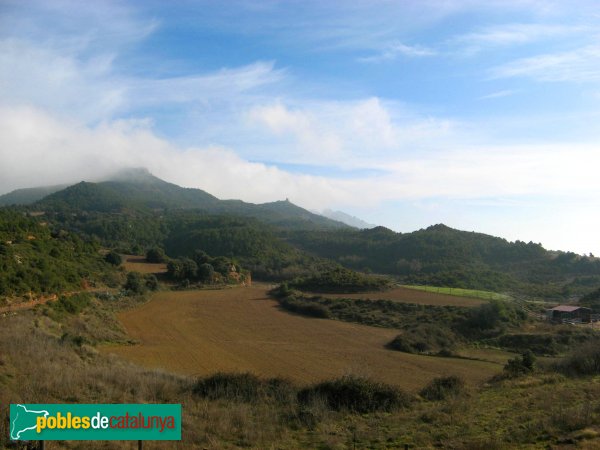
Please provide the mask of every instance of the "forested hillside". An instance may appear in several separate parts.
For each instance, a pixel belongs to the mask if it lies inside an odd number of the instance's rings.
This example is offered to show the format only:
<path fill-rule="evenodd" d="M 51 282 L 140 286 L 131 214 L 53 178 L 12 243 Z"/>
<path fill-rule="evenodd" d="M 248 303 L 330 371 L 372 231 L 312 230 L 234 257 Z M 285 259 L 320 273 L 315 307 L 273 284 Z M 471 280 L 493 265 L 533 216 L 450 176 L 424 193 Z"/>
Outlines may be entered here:
<path fill-rule="evenodd" d="M 11 210 L 3 209 L 0 213 L 0 297 L 17 296 L 28 294 L 58 293 L 70 290 L 79 290 L 86 286 L 93 286 L 96 282 L 109 280 L 113 271 L 100 254 L 98 244 L 83 239 L 75 233 L 50 228 L 48 224 L 33 218 L 26 217 L 22 213 Z"/>
<path fill-rule="evenodd" d="M 232 215 L 257 218 L 264 222 L 292 229 L 337 229 L 349 227 L 341 223 L 310 212 L 287 201 L 280 201 L 262 204 L 254 204 L 236 200 L 221 200 L 199 189 L 183 188 L 155 177 L 143 169 L 130 169 L 119 173 L 109 181 L 96 183 L 82 182 L 51 194 L 30 206 L 30 210 L 42 210 L 57 213 L 122 213 L 126 214 L 156 212 L 168 212 L 180 210 L 193 210 L 207 214 Z"/>
<path fill-rule="evenodd" d="M 510 241 L 480 233 L 459 231 L 440 224 L 410 233 L 397 233 L 383 227 L 359 230 L 312 213 L 286 201 L 256 205 L 236 200 L 220 200 L 199 189 L 186 189 L 159 179 L 140 168 L 122 172 L 110 181 L 95 183 L 82 182 L 54 193 L 35 203 L 21 207 L 20 211 L 38 214 L 53 229 L 64 229 L 84 240 L 126 253 L 143 254 L 149 247 L 163 248 L 170 257 L 191 257 L 197 249 L 213 255 L 236 259 L 259 279 L 284 280 L 309 276 L 341 266 L 363 272 L 391 275 L 400 283 L 470 288 L 513 293 L 544 298 L 567 298 L 586 294 L 600 285 L 600 259 L 570 253 L 546 251 L 540 244 Z"/>
<path fill-rule="evenodd" d="M 539 244 L 518 241 L 514 242 L 480 233 L 459 231 L 440 224 L 410 233 L 396 233 L 383 227 L 366 230 L 311 231 L 286 232 L 285 236 L 288 241 L 312 254 L 331 259 L 356 270 L 392 274 L 401 278 L 405 283 L 474 288 L 498 291 L 515 291 L 544 296 L 569 295 L 585 291 L 590 286 L 600 284 L 600 259 L 562 252 L 549 252 Z"/>

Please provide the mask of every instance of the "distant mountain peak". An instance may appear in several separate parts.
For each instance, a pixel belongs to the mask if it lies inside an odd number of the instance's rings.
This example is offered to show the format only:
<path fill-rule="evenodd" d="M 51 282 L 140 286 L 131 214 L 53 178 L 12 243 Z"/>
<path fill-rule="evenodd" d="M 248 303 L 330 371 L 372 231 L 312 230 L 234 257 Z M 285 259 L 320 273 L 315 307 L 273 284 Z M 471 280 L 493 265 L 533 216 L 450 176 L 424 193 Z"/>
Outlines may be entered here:
<path fill-rule="evenodd" d="M 326 209 L 322 211 L 321 215 L 330 219 L 338 221 L 350 226 L 361 229 L 367 229 L 374 228 L 375 224 L 371 224 L 361 219 L 343 212 L 341 211 L 335 211 L 330 209 Z"/>

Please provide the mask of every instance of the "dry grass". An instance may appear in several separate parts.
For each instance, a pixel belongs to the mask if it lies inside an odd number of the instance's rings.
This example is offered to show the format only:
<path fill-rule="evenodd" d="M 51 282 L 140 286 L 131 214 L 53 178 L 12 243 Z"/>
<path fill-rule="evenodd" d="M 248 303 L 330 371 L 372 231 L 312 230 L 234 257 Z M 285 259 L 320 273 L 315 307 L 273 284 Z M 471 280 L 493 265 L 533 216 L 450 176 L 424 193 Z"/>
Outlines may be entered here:
<path fill-rule="evenodd" d="M 261 401 L 250 405 L 224 401 L 208 401 L 191 393 L 195 380 L 187 377 L 169 374 L 162 371 L 142 369 L 116 357 L 97 354 L 95 349 L 87 346 L 77 347 L 51 334 L 40 322 L 50 320 L 30 311 L 0 318 L 0 448 L 6 448 L 8 432 L 8 412 L 10 403 L 181 403 L 183 407 L 183 440 L 179 442 L 146 442 L 144 449 L 180 449 L 231 448 L 250 446 L 257 448 L 269 448 L 273 442 L 287 439 L 288 425 L 279 416 L 294 413 L 295 404 L 277 405 Z M 53 442 L 46 442 L 46 449 L 83 449 L 87 450 L 106 449 L 137 449 L 137 442 L 113 441 Z"/>
<path fill-rule="evenodd" d="M 101 350 L 106 353 L 114 353 L 147 367 L 160 368 L 191 375 L 207 375 L 216 372 L 249 372 L 268 377 L 284 377 L 302 383 L 320 381 L 350 374 L 365 376 L 415 391 L 435 377 L 450 374 L 459 375 L 471 384 L 481 382 L 501 370 L 501 365 L 487 362 L 413 355 L 386 350 L 384 346 L 397 335 L 397 331 L 323 319 L 307 318 L 282 311 L 275 302 L 267 297 L 267 287 L 258 285 L 250 288 L 156 293 L 151 301 L 138 308 L 121 313 L 119 317 L 131 337 L 142 344 L 134 346 L 106 346 Z"/>
<path fill-rule="evenodd" d="M 397 302 L 441 306 L 453 306 L 472 307 L 480 305 L 486 301 L 470 297 L 465 297 L 421 291 L 402 287 L 397 287 L 387 291 L 377 291 L 364 293 L 346 294 L 318 294 L 328 298 L 347 298 L 358 299 L 381 300 L 389 300 Z"/>
<path fill-rule="evenodd" d="M 61 332 L 75 333 L 82 326 L 69 321 L 55 322 L 38 310 L 19 312 L 0 318 L 0 449 L 8 445 L 8 405 L 15 402 L 36 403 L 181 403 L 183 407 L 183 440 L 179 442 L 145 442 L 144 449 L 219 449 L 242 448 L 265 449 L 332 448 L 403 448 L 406 443 L 412 448 L 494 449 L 499 448 L 599 448 L 600 377 L 573 379 L 554 374 L 537 374 L 521 379 L 507 380 L 478 389 L 469 386 L 465 393 L 440 401 L 414 401 L 408 409 L 362 415 L 328 409 L 322 404 L 300 405 L 292 398 L 287 401 L 261 399 L 249 402 L 218 398 L 211 400 L 193 392 L 198 380 L 157 370 L 142 369 L 119 358 L 100 354 L 87 345 L 79 346 L 60 338 Z M 237 294 L 237 300 L 228 298 L 226 293 L 212 300 L 202 297 L 188 321 L 195 326 L 204 307 L 211 316 L 204 322 L 229 319 L 215 315 L 216 307 L 208 307 L 209 303 L 223 303 L 226 312 L 232 313 L 231 302 L 268 305 L 257 290 L 248 289 L 245 295 Z M 137 442 L 102 441 L 96 442 L 46 442 L 46 449 L 137 449 Z M 174 310 L 191 311 L 185 306 L 198 292 L 185 292 L 164 300 Z M 245 324 L 259 337 L 266 335 L 257 328 L 265 325 L 259 318 L 250 316 Z M 277 310 L 271 302 L 269 308 L 275 312 L 270 318 L 283 321 L 284 326 L 294 324 L 283 317 L 302 319 Z M 272 323 L 282 340 L 297 336 L 296 332 L 284 330 Z M 205 339 L 221 342 L 231 336 L 204 333 Z M 436 361 L 434 358 L 415 357 L 413 361 Z M 320 345 L 326 349 L 332 346 L 322 337 Z M 331 327 L 337 322 L 313 320 Z M 243 322 L 232 314 L 232 324 L 237 325 Z M 416 373 L 406 373 L 406 377 L 419 377 L 418 368 Z M 419 388 L 427 383 L 424 376 Z M 179 318 L 179 326 L 187 320 Z"/>
<path fill-rule="evenodd" d="M 167 267 L 166 263 L 150 263 L 146 261 L 145 257 L 141 256 L 133 255 L 122 255 L 123 261 L 122 266 L 128 271 L 137 272 L 145 274 L 161 274 L 167 272 Z"/>

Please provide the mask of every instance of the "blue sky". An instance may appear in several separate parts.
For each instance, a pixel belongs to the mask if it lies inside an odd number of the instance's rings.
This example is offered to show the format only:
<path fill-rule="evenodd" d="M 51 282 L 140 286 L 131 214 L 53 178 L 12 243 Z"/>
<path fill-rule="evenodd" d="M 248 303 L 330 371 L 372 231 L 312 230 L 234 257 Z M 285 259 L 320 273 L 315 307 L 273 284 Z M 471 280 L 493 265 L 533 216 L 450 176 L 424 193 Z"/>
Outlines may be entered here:
<path fill-rule="evenodd" d="M 596 236 L 600 218 L 600 181 L 595 172 L 600 163 L 600 5 L 597 1 L 474 0 L 368 1 L 179 1 L 83 2 L 68 0 L 24 1 L 0 0 L 0 192 L 34 185 L 98 179 L 123 166 L 146 166 L 156 175 L 181 185 L 202 188 L 220 197 L 262 202 L 286 198 L 311 210 L 338 209 L 404 233 L 439 222 L 461 229 L 481 231 L 515 240 L 541 242 L 548 248 L 600 254 L 600 241 Z"/>

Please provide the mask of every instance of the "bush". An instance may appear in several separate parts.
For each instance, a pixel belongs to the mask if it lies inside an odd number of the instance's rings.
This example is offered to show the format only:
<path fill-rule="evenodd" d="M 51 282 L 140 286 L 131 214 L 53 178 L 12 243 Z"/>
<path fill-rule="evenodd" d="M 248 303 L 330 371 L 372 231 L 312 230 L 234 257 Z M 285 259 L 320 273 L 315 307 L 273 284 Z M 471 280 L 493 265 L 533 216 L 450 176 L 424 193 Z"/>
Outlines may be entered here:
<path fill-rule="evenodd" d="M 433 379 L 426 387 L 421 390 L 419 394 L 424 398 L 431 401 L 436 401 L 443 400 L 450 397 L 455 397 L 464 391 L 465 384 L 462 378 L 455 376 L 450 376 L 446 377 L 441 377 Z"/>
<path fill-rule="evenodd" d="M 452 350 L 456 347 L 457 339 L 453 332 L 441 325 L 422 324 L 414 328 L 406 330 L 391 341 L 387 346 L 391 349 L 408 353 L 423 354 L 439 354 L 448 355 L 452 354 Z"/>
<path fill-rule="evenodd" d="M 162 263 L 166 262 L 167 258 L 163 249 L 161 248 L 155 247 L 157 248 L 152 248 L 147 251 L 146 254 L 146 258 L 147 262 L 152 263 Z"/>
<path fill-rule="evenodd" d="M 530 350 L 535 354 L 539 356 L 551 355 L 552 356 L 569 351 L 572 348 L 579 347 L 584 343 L 593 341 L 600 342 L 600 336 L 594 330 L 578 327 L 554 326 L 551 333 L 519 333 L 502 335 L 492 339 L 488 339 L 485 343 L 492 346 L 501 347 L 517 353 Z"/>
<path fill-rule="evenodd" d="M 253 402 L 263 399 L 272 399 L 276 401 L 289 401 L 295 393 L 293 386 L 286 380 L 275 378 L 263 380 L 250 373 L 218 373 L 210 377 L 197 380 L 192 391 L 196 395 L 213 400 L 218 399 L 224 399 L 232 401 L 245 402 Z"/>
<path fill-rule="evenodd" d="M 577 376 L 596 375 L 600 374 L 600 347 L 596 344 L 592 343 L 588 343 L 575 351 L 558 363 L 555 367 L 558 371 L 570 376 Z"/>
<path fill-rule="evenodd" d="M 51 307 L 56 311 L 60 312 L 64 312 L 70 314 L 77 314 L 87 307 L 90 303 L 90 298 L 89 294 L 85 293 L 79 293 L 69 296 L 61 296 L 57 301 L 50 303 Z"/>
<path fill-rule="evenodd" d="M 105 255 L 105 261 L 112 265 L 117 266 L 119 266 L 122 262 L 122 258 L 120 254 L 114 251 L 112 251 Z"/>
<path fill-rule="evenodd" d="M 331 316 L 330 310 L 325 306 L 315 302 L 316 303 L 307 302 L 304 298 L 302 302 L 297 300 L 293 297 L 286 297 L 279 300 L 280 305 L 285 309 L 295 313 L 317 318 L 330 318 Z"/>
<path fill-rule="evenodd" d="M 140 273 L 136 272 L 128 272 L 126 281 L 124 285 L 124 289 L 133 294 L 143 294 L 146 288 L 145 283 L 144 277 Z"/>
<path fill-rule="evenodd" d="M 302 406 L 321 400 L 331 409 L 336 411 L 345 410 L 360 413 L 367 413 L 377 411 L 391 411 L 408 406 L 410 402 L 409 396 L 401 390 L 392 386 L 362 378 L 351 376 L 345 376 L 336 380 L 323 382 L 302 390 L 298 394 L 298 400 Z"/>
<path fill-rule="evenodd" d="M 507 361 L 506 365 L 504 367 L 504 371 L 509 377 L 514 377 L 526 374 L 532 372 L 534 369 L 536 358 L 534 354 L 529 349 L 521 355 Z"/>
<path fill-rule="evenodd" d="M 157 290 L 159 286 L 157 277 L 153 274 L 148 274 L 144 277 L 145 281 L 145 287 L 151 291 L 155 291 Z"/>
<path fill-rule="evenodd" d="M 459 325 L 458 330 L 470 338 L 477 337 L 493 336 L 501 334 L 509 325 L 515 326 L 520 324 L 525 320 L 527 316 L 525 311 L 517 305 L 505 301 L 497 300 L 490 300 L 490 301 L 470 310 L 469 314 L 465 321 Z"/>
<path fill-rule="evenodd" d="M 289 283 L 290 287 L 305 291 L 311 291 L 325 293 L 349 293 L 364 292 L 376 290 L 384 290 L 389 288 L 391 284 L 390 279 L 358 273 L 348 269 L 340 268 L 334 269 L 311 277 L 295 279 Z"/>
<path fill-rule="evenodd" d="M 211 264 L 207 263 L 203 263 L 199 265 L 198 270 L 198 276 L 201 282 L 208 283 L 212 282 L 215 272 L 214 268 Z"/>

